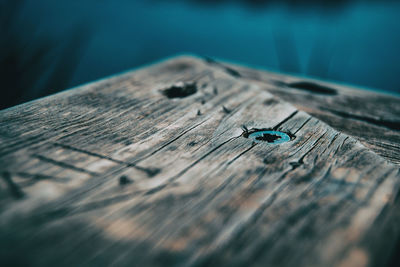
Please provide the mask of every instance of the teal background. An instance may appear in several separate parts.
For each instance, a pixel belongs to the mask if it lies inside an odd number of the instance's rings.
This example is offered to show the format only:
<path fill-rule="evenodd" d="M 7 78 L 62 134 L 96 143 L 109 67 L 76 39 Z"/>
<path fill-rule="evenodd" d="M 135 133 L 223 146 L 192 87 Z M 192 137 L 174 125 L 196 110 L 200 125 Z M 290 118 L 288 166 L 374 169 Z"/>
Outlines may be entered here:
<path fill-rule="evenodd" d="M 323 4 L 316 1 L 306 1 L 302 4 L 295 1 L 270 1 L 266 4 L 262 1 L 184 1 L 72 0 L 31 0 L 17 1 L 22 3 L 12 16 L 10 25 L 3 29 L 13 36 L 3 39 L 0 54 L 10 55 L 7 49 L 13 48 L 15 43 L 20 43 L 13 64 L 3 60 L 2 65 L 3 80 L 8 80 L 2 89 L 2 108 L 78 85 L 177 54 L 188 53 L 207 56 L 273 71 L 320 78 L 370 89 L 400 94 L 400 69 L 398 65 L 400 58 L 400 1 L 335 1 Z M 40 64 L 25 67 L 26 59 L 44 49 Z M 11 0 L 2 5 L 11 5 Z M 8 11 L 1 16 L 7 17 Z"/>

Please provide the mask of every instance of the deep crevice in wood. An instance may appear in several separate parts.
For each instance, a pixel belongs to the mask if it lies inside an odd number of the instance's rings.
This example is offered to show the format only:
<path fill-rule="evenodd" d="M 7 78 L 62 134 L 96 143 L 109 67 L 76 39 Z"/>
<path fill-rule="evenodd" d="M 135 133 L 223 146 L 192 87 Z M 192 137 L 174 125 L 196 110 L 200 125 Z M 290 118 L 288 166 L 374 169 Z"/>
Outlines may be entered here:
<path fill-rule="evenodd" d="M 181 84 L 177 84 L 163 90 L 162 91 L 162 92 L 166 97 L 171 98 L 184 98 L 194 94 L 197 92 L 197 87 L 196 83 L 185 83 Z"/>
<path fill-rule="evenodd" d="M 334 114 L 338 116 L 355 120 L 357 120 L 365 122 L 376 125 L 377 126 L 387 128 L 392 130 L 399 131 L 400 129 L 400 121 L 391 121 L 383 119 L 377 119 L 370 117 L 366 116 L 362 116 L 332 109 L 321 107 L 322 110 L 325 110 Z"/>
<path fill-rule="evenodd" d="M 308 91 L 312 93 L 327 95 L 337 95 L 337 91 L 334 89 L 312 82 L 302 81 L 298 81 L 300 82 L 295 82 L 284 84 L 288 87 L 301 90 Z"/>
<path fill-rule="evenodd" d="M 21 188 L 12 180 L 11 174 L 7 172 L 3 172 L 1 175 L 3 179 L 6 183 L 12 196 L 17 199 L 22 199 L 25 195 Z"/>
<path fill-rule="evenodd" d="M 240 72 L 219 62 L 209 57 L 203 57 L 206 63 L 207 62 L 209 64 L 214 65 L 220 68 L 226 72 L 228 74 L 236 78 L 240 78 L 241 76 Z"/>

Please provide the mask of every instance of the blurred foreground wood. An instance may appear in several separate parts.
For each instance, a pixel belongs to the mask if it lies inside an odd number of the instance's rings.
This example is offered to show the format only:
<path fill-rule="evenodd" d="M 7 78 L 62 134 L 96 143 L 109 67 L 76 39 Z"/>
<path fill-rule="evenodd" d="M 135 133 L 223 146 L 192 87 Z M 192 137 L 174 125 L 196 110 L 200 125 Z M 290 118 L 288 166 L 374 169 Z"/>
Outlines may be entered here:
<path fill-rule="evenodd" d="M 154 65 L 1 111 L 0 120 L 0 266 L 283 266 L 384 266 L 392 263 L 400 235 L 399 223 L 400 149 L 400 99 L 393 96 L 358 90 L 324 82 L 275 74 L 193 57 L 178 57 Z M 292 139 L 280 145 L 250 138 L 249 134 L 256 129 L 267 129 L 287 133 Z"/>

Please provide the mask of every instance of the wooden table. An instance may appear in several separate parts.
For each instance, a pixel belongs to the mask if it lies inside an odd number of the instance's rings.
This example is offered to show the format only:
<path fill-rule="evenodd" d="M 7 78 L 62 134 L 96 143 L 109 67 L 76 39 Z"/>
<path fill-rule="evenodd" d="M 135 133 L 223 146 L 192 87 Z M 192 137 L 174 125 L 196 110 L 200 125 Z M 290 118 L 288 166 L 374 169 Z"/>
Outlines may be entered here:
<path fill-rule="evenodd" d="M 0 266 L 309 266 L 383 266 L 396 263 L 395 255 L 400 235 L 399 197 L 400 175 L 400 97 L 353 89 L 335 84 L 272 73 L 190 56 L 181 56 L 141 69 L 126 73 L 1 111 L 0 118 Z"/>

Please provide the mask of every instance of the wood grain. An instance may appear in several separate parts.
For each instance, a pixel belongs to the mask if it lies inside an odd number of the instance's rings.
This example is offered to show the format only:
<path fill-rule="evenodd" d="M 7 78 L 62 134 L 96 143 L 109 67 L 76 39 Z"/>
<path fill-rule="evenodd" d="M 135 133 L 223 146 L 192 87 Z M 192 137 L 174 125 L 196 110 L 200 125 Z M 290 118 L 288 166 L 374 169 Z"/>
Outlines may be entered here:
<path fill-rule="evenodd" d="M 399 236 L 396 224 L 399 186 L 398 147 L 397 106 L 392 110 L 380 109 L 376 118 L 355 105 L 347 107 L 349 102 L 367 106 L 375 100 L 361 104 L 360 99 L 371 93 L 345 89 L 328 90 L 325 84 L 314 86 L 299 83 L 295 78 L 270 74 L 218 62 L 191 57 L 179 57 L 146 68 L 127 73 L 5 110 L 0 113 L 0 265 L 47 266 L 219 266 L 383 266 L 388 263 Z M 291 141 L 277 145 L 250 140 L 242 131 L 269 127 L 295 136 Z M 343 126 L 350 121 L 357 121 L 358 127 Z M 375 139 L 370 138 L 374 129 L 380 129 Z M 293 89 L 294 84 L 309 91 Z M 380 96 L 384 102 L 391 97 Z M 395 105 L 393 99 L 386 105 Z"/>
<path fill-rule="evenodd" d="M 229 68 L 239 75 L 242 80 L 246 80 L 255 83 L 272 94 L 292 104 L 297 108 L 306 112 L 314 117 L 318 118 L 337 130 L 348 134 L 354 137 L 367 147 L 381 156 L 398 165 L 400 164 L 400 99 L 399 95 L 390 95 L 366 90 L 362 90 L 330 82 L 301 78 L 248 68 L 242 66 L 226 63 L 221 63 L 209 59 L 205 59 L 209 66 L 222 69 Z"/>

